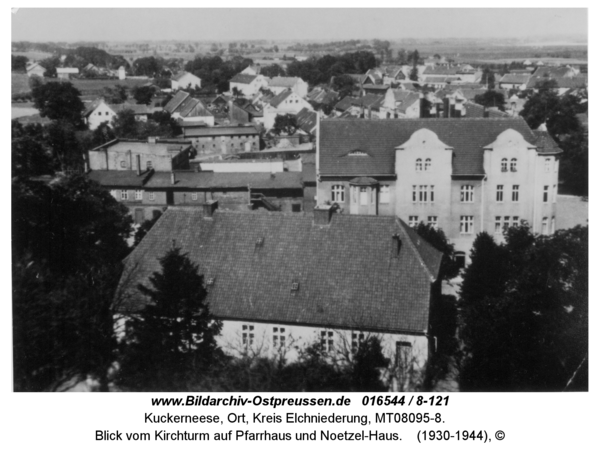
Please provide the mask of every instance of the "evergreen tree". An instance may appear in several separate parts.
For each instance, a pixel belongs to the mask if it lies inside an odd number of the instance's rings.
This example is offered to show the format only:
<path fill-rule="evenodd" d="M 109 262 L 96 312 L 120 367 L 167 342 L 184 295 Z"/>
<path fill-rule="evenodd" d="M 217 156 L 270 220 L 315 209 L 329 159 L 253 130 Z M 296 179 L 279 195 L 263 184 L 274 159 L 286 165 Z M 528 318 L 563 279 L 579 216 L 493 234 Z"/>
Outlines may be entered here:
<path fill-rule="evenodd" d="M 186 254 L 182 254 L 180 248 L 172 248 L 159 260 L 162 270 L 153 274 L 150 278 L 151 288 L 139 284 L 138 289 L 149 301 L 145 308 L 128 322 L 126 339 L 118 382 L 128 388 L 135 390 L 164 391 L 183 390 L 200 379 L 216 360 L 220 353 L 216 343 L 216 337 L 221 331 L 221 322 L 214 318 L 210 312 L 205 300 L 207 294 L 204 284 L 203 276 L 198 274 L 198 266 L 190 261 Z"/>

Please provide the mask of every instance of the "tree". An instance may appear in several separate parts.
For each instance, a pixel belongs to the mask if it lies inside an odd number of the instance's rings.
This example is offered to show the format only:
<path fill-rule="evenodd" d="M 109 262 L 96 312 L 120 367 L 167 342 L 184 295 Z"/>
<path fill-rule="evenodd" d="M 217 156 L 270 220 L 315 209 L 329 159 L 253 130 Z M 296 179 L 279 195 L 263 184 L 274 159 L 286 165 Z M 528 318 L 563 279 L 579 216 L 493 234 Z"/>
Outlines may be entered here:
<path fill-rule="evenodd" d="M 506 244 L 497 244 L 488 236 L 480 234 L 474 244 L 471 265 L 466 269 L 460 300 L 464 326 L 461 331 L 465 355 L 461 363 L 461 389 L 476 391 L 542 391 L 587 390 L 588 272 L 588 230 L 586 226 L 559 231 L 551 236 L 539 236 L 532 234 L 528 225 L 505 230 Z"/>
<path fill-rule="evenodd" d="M 284 115 L 280 115 L 276 116 L 272 131 L 274 134 L 279 136 L 283 134 L 289 136 L 294 134 L 299 127 L 297 123 L 296 116 L 289 114 Z"/>
<path fill-rule="evenodd" d="M 454 254 L 455 250 L 453 244 L 449 242 L 443 230 L 421 222 L 413 228 L 422 238 L 439 251 L 443 253 L 439 277 L 442 279 L 448 281 L 458 276 L 460 270 L 460 266 L 454 259 Z"/>
<path fill-rule="evenodd" d="M 348 75 L 341 75 L 333 78 L 332 88 L 339 93 L 339 98 L 343 98 L 347 96 L 352 94 L 354 87 L 354 80 Z"/>
<path fill-rule="evenodd" d="M 389 364 L 389 360 L 384 356 L 379 338 L 375 336 L 370 336 L 360 344 L 353 358 L 351 374 L 351 381 L 354 390 L 362 392 L 369 391 L 384 391 L 387 389 L 381 379 L 380 369 L 386 368 Z"/>
<path fill-rule="evenodd" d="M 47 117 L 53 120 L 63 120 L 70 123 L 76 127 L 80 127 L 83 123 L 82 118 L 82 113 L 84 106 L 80 98 L 81 93 L 70 83 L 54 82 L 51 82 L 38 86 L 32 90 L 32 94 L 34 101 L 34 106 L 39 110 L 42 117 Z"/>
<path fill-rule="evenodd" d="M 124 138 L 138 138 L 138 122 L 135 118 L 135 113 L 129 109 L 125 109 L 118 112 L 112 120 L 111 125 L 116 136 Z"/>
<path fill-rule="evenodd" d="M 418 68 L 415 66 L 414 66 L 411 71 L 409 75 L 409 79 L 413 81 L 418 81 L 419 79 L 419 75 Z"/>
<path fill-rule="evenodd" d="M 29 61 L 27 57 L 23 56 L 16 56 L 11 54 L 11 71 L 16 72 L 25 72 L 28 61 Z"/>
<path fill-rule="evenodd" d="M 283 68 L 277 64 L 270 64 L 272 65 L 265 66 L 261 68 L 260 73 L 266 77 L 270 77 L 271 78 L 279 76 L 285 76 L 286 72 L 284 68 Z"/>
<path fill-rule="evenodd" d="M 138 104 L 142 104 L 146 105 L 150 104 L 155 92 L 154 88 L 150 86 L 137 86 L 132 89 L 132 94 L 137 103 Z"/>
<path fill-rule="evenodd" d="M 207 293 L 204 284 L 204 277 L 198 274 L 198 266 L 190 261 L 186 254 L 182 254 L 180 248 L 172 248 L 160 260 L 161 272 L 155 272 L 150 278 L 151 288 L 139 284 L 138 289 L 149 301 L 145 308 L 128 322 L 127 333 L 118 380 L 125 387 L 136 390 L 171 390 L 184 389 L 210 367 L 215 361 L 219 352 L 215 339 L 221 329 L 221 322 L 213 317 L 205 301 Z"/>
<path fill-rule="evenodd" d="M 127 86 L 117 84 L 112 87 L 105 87 L 103 90 L 103 96 L 108 103 L 113 104 L 122 104 L 127 100 L 128 96 L 127 91 Z"/>
<path fill-rule="evenodd" d="M 485 107 L 496 107 L 503 112 L 505 109 L 505 99 L 503 93 L 492 90 L 489 90 L 482 94 L 476 95 L 474 99 L 475 103 L 476 103 Z"/>
<path fill-rule="evenodd" d="M 48 174 L 52 174 L 54 170 L 50 153 L 47 150 L 44 143 L 42 126 L 38 124 L 29 124 L 24 126 L 14 119 L 11 124 L 12 132 L 11 136 L 12 168 L 12 176 L 35 176 Z"/>

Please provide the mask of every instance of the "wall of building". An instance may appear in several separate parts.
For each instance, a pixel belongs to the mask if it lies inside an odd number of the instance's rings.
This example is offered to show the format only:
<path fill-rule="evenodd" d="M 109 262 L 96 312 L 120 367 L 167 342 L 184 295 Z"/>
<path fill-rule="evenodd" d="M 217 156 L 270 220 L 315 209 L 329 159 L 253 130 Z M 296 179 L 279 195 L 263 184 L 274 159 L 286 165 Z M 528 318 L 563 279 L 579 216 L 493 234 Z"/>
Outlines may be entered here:
<path fill-rule="evenodd" d="M 242 134 L 240 135 L 229 135 L 206 137 L 186 137 L 192 141 L 192 144 L 199 154 L 202 155 L 217 153 L 233 153 L 242 152 L 259 151 L 260 149 L 259 134 L 247 135 Z"/>
<path fill-rule="evenodd" d="M 289 363 L 298 359 L 299 352 L 307 347 L 316 343 L 321 344 L 322 332 L 326 332 L 326 340 L 333 339 L 333 349 L 330 353 L 351 356 L 352 352 L 353 333 L 362 333 L 365 340 L 371 336 L 377 336 L 381 341 L 384 354 L 394 362 L 396 361 L 396 342 L 402 342 L 410 345 L 412 360 L 416 366 L 422 367 L 426 364 L 428 356 L 428 340 L 426 336 L 400 334 L 378 333 L 356 330 L 333 329 L 285 324 L 262 323 L 249 321 L 225 320 L 218 341 L 219 345 L 229 354 L 236 356 L 241 356 L 250 352 L 264 356 L 283 354 Z M 254 334 L 251 345 L 249 335 L 244 341 L 244 334 Z M 280 346 L 283 335 L 285 344 Z M 278 337 L 274 345 L 274 336 Z M 248 328 L 252 326 L 252 331 Z M 282 327 L 285 331 L 281 332 Z"/>
<path fill-rule="evenodd" d="M 104 103 L 102 101 L 97 107 L 87 118 L 87 122 L 89 130 L 95 130 L 101 123 L 106 122 L 110 123 L 115 116 L 116 116 L 115 112 Z"/>
<path fill-rule="evenodd" d="M 374 187 L 376 191 L 375 196 L 377 205 L 374 207 L 371 202 L 371 187 L 368 187 L 368 204 L 365 206 L 358 205 L 356 211 L 352 207 L 352 192 L 349 180 L 329 178 L 321 178 L 321 182 L 317 184 L 317 196 L 319 204 L 327 202 L 336 202 L 343 208 L 342 214 L 349 214 L 353 213 L 357 214 L 386 215 L 395 215 L 396 210 L 397 186 L 397 182 L 388 178 L 380 178 L 379 185 Z M 333 194 L 333 186 L 344 186 L 344 202 L 335 201 Z M 389 202 L 382 202 L 381 190 L 384 185 L 389 186 Z M 357 198 L 356 202 L 359 202 L 359 198 Z"/>
<path fill-rule="evenodd" d="M 284 165 L 283 161 L 278 161 L 262 160 L 253 162 L 241 160 L 239 161 L 217 162 L 199 162 L 200 170 L 203 171 L 226 172 L 228 173 L 232 172 L 257 173 L 278 173 L 284 171 Z"/>

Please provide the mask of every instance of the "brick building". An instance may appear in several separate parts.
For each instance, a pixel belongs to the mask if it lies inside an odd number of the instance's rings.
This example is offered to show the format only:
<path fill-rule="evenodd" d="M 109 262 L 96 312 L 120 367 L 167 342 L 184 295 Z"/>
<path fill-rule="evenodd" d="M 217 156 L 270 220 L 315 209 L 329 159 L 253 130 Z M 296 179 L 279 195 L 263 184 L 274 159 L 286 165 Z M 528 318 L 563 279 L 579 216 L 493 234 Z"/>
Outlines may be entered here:
<path fill-rule="evenodd" d="M 260 151 L 260 132 L 256 127 L 251 125 L 237 126 L 221 126 L 207 127 L 205 123 L 188 122 L 184 122 L 180 124 L 183 131 L 183 138 L 190 141 L 199 155 L 219 153 L 230 153 Z"/>

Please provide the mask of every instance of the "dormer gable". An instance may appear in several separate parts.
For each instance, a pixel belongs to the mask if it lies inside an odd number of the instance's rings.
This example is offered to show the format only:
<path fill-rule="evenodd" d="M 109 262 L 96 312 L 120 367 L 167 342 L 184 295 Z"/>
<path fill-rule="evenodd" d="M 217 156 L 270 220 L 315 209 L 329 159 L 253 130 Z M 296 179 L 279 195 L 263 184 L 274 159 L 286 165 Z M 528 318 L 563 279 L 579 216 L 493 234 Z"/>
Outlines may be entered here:
<path fill-rule="evenodd" d="M 507 149 L 536 149 L 536 146 L 530 143 L 525 140 L 522 134 L 511 128 L 504 131 L 498 135 L 495 141 L 486 146 L 484 146 L 484 150 Z"/>
<path fill-rule="evenodd" d="M 401 151 L 405 150 L 424 151 L 451 150 L 454 148 L 442 142 L 436 133 L 426 128 L 422 128 L 413 133 L 408 141 L 401 145 L 396 147 L 395 149 Z"/>

